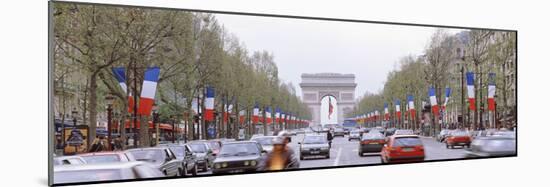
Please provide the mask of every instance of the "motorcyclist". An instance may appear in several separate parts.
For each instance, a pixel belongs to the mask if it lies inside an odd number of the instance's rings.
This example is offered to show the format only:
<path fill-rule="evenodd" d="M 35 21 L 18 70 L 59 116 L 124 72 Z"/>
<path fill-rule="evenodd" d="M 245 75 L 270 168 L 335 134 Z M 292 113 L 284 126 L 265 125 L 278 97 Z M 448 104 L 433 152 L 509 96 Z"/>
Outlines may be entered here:
<path fill-rule="evenodd" d="M 277 136 L 273 140 L 273 149 L 270 153 L 269 152 L 265 161 L 264 170 L 272 171 L 275 170 L 291 169 L 299 167 L 299 162 L 295 155 L 293 150 L 287 145 L 289 141 L 288 137 Z"/>

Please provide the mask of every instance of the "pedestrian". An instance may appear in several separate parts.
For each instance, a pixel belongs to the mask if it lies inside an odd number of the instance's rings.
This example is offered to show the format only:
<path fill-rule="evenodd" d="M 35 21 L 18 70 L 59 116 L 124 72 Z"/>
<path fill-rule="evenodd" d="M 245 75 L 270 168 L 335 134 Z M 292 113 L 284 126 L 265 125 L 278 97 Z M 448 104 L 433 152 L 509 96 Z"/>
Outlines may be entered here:
<path fill-rule="evenodd" d="M 332 140 L 333 140 L 333 136 L 330 130 L 328 130 L 327 133 L 327 138 L 329 145 L 329 150 L 331 148 Z"/>

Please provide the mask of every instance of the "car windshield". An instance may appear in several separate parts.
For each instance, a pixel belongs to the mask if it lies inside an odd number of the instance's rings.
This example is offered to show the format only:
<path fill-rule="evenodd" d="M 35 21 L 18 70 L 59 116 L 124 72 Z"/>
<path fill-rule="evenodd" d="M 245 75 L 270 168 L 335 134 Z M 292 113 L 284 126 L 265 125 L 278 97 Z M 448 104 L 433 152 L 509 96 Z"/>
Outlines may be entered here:
<path fill-rule="evenodd" d="M 120 162 L 120 159 L 118 155 L 114 154 L 110 154 L 106 155 L 96 155 L 82 156 L 82 157 L 88 164 L 99 163 L 107 163 L 116 162 Z"/>
<path fill-rule="evenodd" d="M 414 134 L 412 130 L 396 130 L 394 134 L 397 135 L 412 134 Z"/>
<path fill-rule="evenodd" d="M 393 143 L 392 146 L 395 147 L 400 147 L 415 146 L 422 145 L 422 143 L 419 138 L 415 137 L 398 137 L 400 138 L 395 138 Z"/>
<path fill-rule="evenodd" d="M 468 136 L 468 133 L 465 131 L 456 131 L 451 134 L 453 136 Z"/>
<path fill-rule="evenodd" d="M 180 146 L 173 146 L 169 147 L 172 152 L 174 152 L 175 156 L 178 158 L 184 158 L 185 154 L 185 148 Z"/>
<path fill-rule="evenodd" d="M 273 137 L 262 137 L 260 138 L 256 138 L 252 140 L 255 141 L 262 145 L 273 145 Z"/>
<path fill-rule="evenodd" d="M 134 150 L 130 151 L 137 161 L 144 161 L 154 163 L 161 163 L 165 161 L 165 155 L 162 150 L 158 149 L 152 149 L 150 150 Z"/>
<path fill-rule="evenodd" d="M 306 144 L 322 144 L 326 143 L 326 138 L 322 136 L 308 136 L 304 137 L 303 143 Z"/>
<path fill-rule="evenodd" d="M 257 144 L 255 143 L 234 143 L 230 144 L 226 144 L 221 148 L 219 156 L 223 157 L 230 156 L 240 156 L 253 155 L 260 154 L 260 151 Z"/>
<path fill-rule="evenodd" d="M 192 143 L 194 144 L 189 144 L 189 145 L 191 148 L 193 152 L 200 153 L 205 153 L 207 152 L 207 148 L 205 144 L 201 143 Z"/>
<path fill-rule="evenodd" d="M 515 151 L 516 149 L 516 142 L 515 140 L 510 138 L 511 139 L 493 139 L 485 141 L 484 140 L 483 146 L 483 150 L 491 152 L 508 151 Z"/>
<path fill-rule="evenodd" d="M 380 133 L 369 133 L 365 135 L 364 135 L 362 139 L 364 140 L 371 139 L 385 139 L 384 135 Z"/>
<path fill-rule="evenodd" d="M 54 175 L 54 183 L 64 183 L 85 182 L 96 181 L 117 180 L 124 179 L 121 174 L 121 170 L 117 169 L 103 169 L 101 170 L 91 170 L 71 171 L 67 171 L 55 172 Z"/>

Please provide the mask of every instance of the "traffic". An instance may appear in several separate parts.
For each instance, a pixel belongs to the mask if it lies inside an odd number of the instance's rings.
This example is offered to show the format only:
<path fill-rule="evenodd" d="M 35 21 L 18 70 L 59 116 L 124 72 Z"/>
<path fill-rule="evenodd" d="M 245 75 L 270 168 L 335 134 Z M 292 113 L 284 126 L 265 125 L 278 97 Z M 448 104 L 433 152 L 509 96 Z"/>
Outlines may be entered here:
<path fill-rule="evenodd" d="M 129 149 L 121 151 L 104 151 L 54 157 L 54 179 L 56 184 L 150 178 L 173 177 L 190 177 L 200 175 L 213 175 L 233 173 L 251 173 L 268 171 L 337 166 L 420 162 L 428 160 L 433 160 L 507 156 L 516 155 L 516 132 L 505 129 L 491 129 L 479 131 L 469 131 L 458 129 L 444 129 L 435 137 L 422 136 L 409 129 L 402 129 L 375 127 L 371 128 L 357 127 L 345 129 L 339 126 L 323 127 L 311 127 L 267 133 L 272 135 L 255 134 L 249 140 L 219 139 L 190 141 L 186 143 L 162 143 L 154 147 Z M 341 130 L 343 135 L 339 136 Z"/>

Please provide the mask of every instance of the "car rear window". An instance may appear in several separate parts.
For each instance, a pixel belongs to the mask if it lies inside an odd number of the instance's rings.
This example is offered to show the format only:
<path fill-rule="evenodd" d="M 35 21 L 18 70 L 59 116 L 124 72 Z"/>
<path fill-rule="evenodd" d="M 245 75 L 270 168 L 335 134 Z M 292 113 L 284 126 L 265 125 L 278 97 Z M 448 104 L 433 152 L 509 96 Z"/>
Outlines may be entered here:
<path fill-rule="evenodd" d="M 468 133 L 464 131 L 457 131 L 455 132 L 454 132 L 450 135 L 455 136 L 468 136 Z"/>
<path fill-rule="evenodd" d="M 394 147 L 415 146 L 422 145 L 422 144 L 421 140 L 417 137 L 398 137 L 400 138 L 395 138 L 392 145 Z"/>
<path fill-rule="evenodd" d="M 384 139 L 385 137 L 380 133 L 369 133 L 365 135 L 364 135 L 362 139 L 364 140 L 375 139 Z"/>

